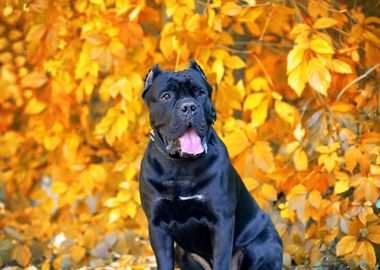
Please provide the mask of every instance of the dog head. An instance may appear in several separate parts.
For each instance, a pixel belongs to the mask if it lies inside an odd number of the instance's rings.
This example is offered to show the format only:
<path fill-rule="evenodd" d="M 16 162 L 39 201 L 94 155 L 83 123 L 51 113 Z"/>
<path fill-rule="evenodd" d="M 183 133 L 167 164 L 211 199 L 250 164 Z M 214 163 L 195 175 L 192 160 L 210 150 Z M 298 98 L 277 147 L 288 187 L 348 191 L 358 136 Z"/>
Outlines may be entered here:
<path fill-rule="evenodd" d="M 149 109 L 151 125 L 156 135 L 163 145 L 164 150 L 170 155 L 182 157 L 196 156 L 207 150 L 207 135 L 212 124 L 215 120 L 216 116 L 211 100 L 212 88 L 208 82 L 203 71 L 195 61 L 191 61 L 190 67 L 185 70 L 177 72 L 169 71 L 162 71 L 157 64 L 148 72 L 145 79 L 144 90 L 142 96 Z"/>

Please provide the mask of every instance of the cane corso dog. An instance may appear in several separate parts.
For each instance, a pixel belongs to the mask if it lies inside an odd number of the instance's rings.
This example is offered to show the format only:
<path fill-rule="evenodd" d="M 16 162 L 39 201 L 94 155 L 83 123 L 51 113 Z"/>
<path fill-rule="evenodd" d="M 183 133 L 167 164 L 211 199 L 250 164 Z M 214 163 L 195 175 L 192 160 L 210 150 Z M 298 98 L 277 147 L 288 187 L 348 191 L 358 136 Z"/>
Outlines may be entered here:
<path fill-rule="evenodd" d="M 148 219 L 150 240 L 157 262 L 158 270 L 173 270 L 175 265 L 183 269 L 209 269 L 220 270 L 243 269 L 261 269 L 276 270 L 282 268 L 282 242 L 269 216 L 263 212 L 248 191 L 232 165 L 225 145 L 218 136 L 212 126 L 216 116 L 211 100 L 212 88 L 208 82 L 203 71 L 195 61 L 191 61 L 190 68 L 179 72 L 164 71 L 156 64 L 146 76 L 142 96 L 149 109 L 152 134 L 141 164 L 140 191 L 142 206 Z"/>

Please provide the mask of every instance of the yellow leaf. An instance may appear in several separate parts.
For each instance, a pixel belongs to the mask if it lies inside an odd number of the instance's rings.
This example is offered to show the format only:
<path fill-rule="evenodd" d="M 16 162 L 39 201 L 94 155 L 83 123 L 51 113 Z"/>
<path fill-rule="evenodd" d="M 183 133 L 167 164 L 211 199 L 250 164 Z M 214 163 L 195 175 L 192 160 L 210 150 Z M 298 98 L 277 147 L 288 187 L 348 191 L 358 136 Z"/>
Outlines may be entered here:
<path fill-rule="evenodd" d="M 333 48 L 332 48 L 328 42 L 322 39 L 318 38 L 313 40 L 310 42 L 310 48 L 314 51 L 318 53 L 327 54 L 333 54 L 334 52 Z"/>
<path fill-rule="evenodd" d="M 292 210 L 296 211 L 297 213 L 298 218 L 304 223 L 306 222 L 305 217 L 305 206 L 307 195 L 307 190 L 304 185 L 298 184 L 300 185 L 297 185 L 292 188 L 287 196 L 288 204 L 289 209 Z"/>
<path fill-rule="evenodd" d="M 243 181 L 248 190 L 248 191 L 252 191 L 256 189 L 261 185 L 259 181 L 254 178 L 250 177 L 246 177 L 242 179 L 244 180 Z"/>
<path fill-rule="evenodd" d="M 316 208 L 319 209 L 321 201 L 322 201 L 322 197 L 320 191 L 316 190 L 314 190 L 310 192 L 308 198 L 311 205 Z"/>
<path fill-rule="evenodd" d="M 43 264 L 42 265 L 41 270 L 50 270 L 50 261 L 49 260 L 45 260 Z"/>
<path fill-rule="evenodd" d="M 98 164 L 91 164 L 89 167 L 89 175 L 95 182 L 102 183 L 106 180 L 107 174 L 107 173 L 104 167 Z"/>
<path fill-rule="evenodd" d="M 51 151 L 55 150 L 57 146 L 61 143 L 61 138 L 58 136 L 45 136 L 44 139 L 44 146 L 46 150 Z"/>
<path fill-rule="evenodd" d="M 357 242 L 357 238 L 354 236 L 349 235 L 342 237 L 340 240 L 337 244 L 336 248 L 336 252 L 338 256 L 342 256 L 349 253 L 353 251 L 355 247 Z"/>
<path fill-rule="evenodd" d="M 67 191 L 68 187 L 66 183 L 65 182 L 61 182 L 55 181 L 54 183 L 53 181 L 52 188 L 52 192 L 59 195 Z"/>
<path fill-rule="evenodd" d="M 266 91 L 270 90 L 268 83 L 263 77 L 258 77 L 254 79 L 249 83 L 249 85 L 253 91 L 257 92 L 258 91 Z"/>
<path fill-rule="evenodd" d="M 273 185 L 267 184 L 266 183 L 262 185 L 261 190 L 261 194 L 267 199 L 271 201 L 276 201 L 277 199 L 277 191 L 274 187 Z"/>
<path fill-rule="evenodd" d="M 342 181 L 338 181 L 335 185 L 334 190 L 334 194 L 340 194 L 348 190 L 349 188 L 349 183 L 348 181 L 340 180 Z"/>
<path fill-rule="evenodd" d="M 93 4 L 99 5 L 103 5 L 104 4 L 103 0 L 91 0 L 89 1 Z"/>
<path fill-rule="evenodd" d="M 298 141 L 293 141 L 295 142 L 292 142 L 286 145 L 285 152 L 288 154 L 292 154 L 296 149 L 300 147 L 300 145 Z"/>
<path fill-rule="evenodd" d="M 132 88 L 131 84 L 129 80 L 125 78 L 124 77 L 121 81 L 122 85 L 120 85 L 120 93 L 125 100 L 131 101 L 132 99 L 133 94 L 132 92 Z"/>
<path fill-rule="evenodd" d="M 372 244 L 368 241 L 360 241 L 362 242 L 358 242 L 358 246 L 355 253 L 358 256 L 364 261 L 367 263 L 370 268 L 370 269 L 374 269 L 376 262 L 376 256 L 374 248 Z"/>
<path fill-rule="evenodd" d="M 112 209 L 109 215 L 109 223 L 112 223 L 120 218 L 120 208 L 115 208 L 113 209 Z"/>
<path fill-rule="evenodd" d="M 238 14 L 242 9 L 242 7 L 233 2 L 227 2 L 226 4 L 222 6 L 221 11 L 222 14 L 229 16 L 234 16 Z"/>
<path fill-rule="evenodd" d="M 307 170 L 308 166 L 308 158 L 304 150 L 300 149 L 298 149 L 294 152 L 293 161 L 295 165 L 296 170 Z"/>
<path fill-rule="evenodd" d="M 137 208 L 136 204 L 132 201 L 129 201 L 123 205 L 124 212 L 123 210 L 123 212 L 128 216 L 132 218 L 134 218 L 137 212 Z"/>
<path fill-rule="evenodd" d="M 243 151 L 249 146 L 249 142 L 244 132 L 239 129 L 236 129 L 235 131 L 222 138 L 224 143 L 226 144 L 229 154 L 230 158 L 233 158 L 239 154 Z"/>
<path fill-rule="evenodd" d="M 331 172 L 334 168 L 336 164 L 336 162 L 338 159 L 336 152 L 333 153 L 327 156 L 324 160 L 324 165 L 328 172 Z"/>
<path fill-rule="evenodd" d="M 265 121 L 267 117 L 268 109 L 268 105 L 269 101 L 268 99 L 264 99 L 260 104 L 260 105 L 251 111 L 251 123 L 255 126 L 257 127 L 263 124 Z"/>
<path fill-rule="evenodd" d="M 28 114 L 38 114 L 42 112 L 46 107 L 46 104 L 39 101 L 35 98 L 33 97 L 28 103 L 25 109 L 25 113 Z"/>
<path fill-rule="evenodd" d="M 303 59 L 300 64 L 291 71 L 288 77 L 288 83 L 292 89 L 296 92 L 299 97 L 302 93 L 308 80 L 307 75 L 308 74 L 307 61 Z"/>
<path fill-rule="evenodd" d="M 295 122 L 295 115 L 296 109 L 292 106 L 285 102 L 284 102 L 277 100 L 275 103 L 275 110 L 278 115 L 285 121 L 287 122 L 293 126 Z"/>
<path fill-rule="evenodd" d="M 193 15 L 189 20 L 187 24 L 186 30 L 190 32 L 195 32 L 198 28 L 199 30 L 200 20 L 200 15 L 197 13 Z"/>
<path fill-rule="evenodd" d="M 309 62 L 308 69 L 308 81 L 311 86 L 317 91 L 324 95 L 327 95 L 327 89 L 329 88 L 331 81 L 331 77 L 330 73 L 326 67 L 324 65 L 321 60 L 317 59 L 318 58 L 314 58 Z"/>
<path fill-rule="evenodd" d="M 35 89 L 40 87 L 44 85 L 48 80 L 47 76 L 44 73 L 32 72 L 23 77 L 21 81 L 21 85 L 25 88 L 30 88 Z"/>
<path fill-rule="evenodd" d="M 71 248 L 71 256 L 76 263 L 80 262 L 85 255 L 86 251 L 84 248 L 76 244 L 74 244 Z"/>
<path fill-rule="evenodd" d="M 125 57 L 126 53 L 126 49 L 124 45 L 121 42 L 117 41 L 111 41 L 109 45 L 109 49 L 113 56 L 123 59 Z"/>
<path fill-rule="evenodd" d="M 307 48 L 303 47 L 305 46 L 297 45 L 289 52 L 287 59 L 287 74 L 288 74 L 292 71 L 300 64 L 303 59 L 305 50 Z"/>
<path fill-rule="evenodd" d="M 257 141 L 254 146 L 253 149 L 253 154 L 254 162 L 258 168 L 267 173 L 271 171 L 273 169 L 274 165 L 274 159 L 273 155 L 272 150 L 268 142 L 264 141 Z"/>
<path fill-rule="evenodd" d="M 222 80 L 224 73 L 224 66 L 222 60 L 218 59 L 216 59 L 213 64 L 212 67 L 212 72 L 216 73 L 217 79 L 217 83 L 220 83 L 221 79 Z"/>
<path fill-rule="evenodd" d="M 265 93 L 254 93 L 249 95 L 244 102 L 243 110 L 250 110 L 255 108 L 260 104 L 263 99 L 267 94 Z"/>
<path fill-rule="evenodd" d="M 246 65 L 242 59 L 238 56 L 230 56 L 226 58 L 224 63 L 228 68 L 235 69 L 240 69 L 246 66 Z"/>
<path fill-rule="evenodd" d="M 317 29 L 329 28 L 337 24 L 338 22 L 338 21 L 332 18 L 326 17 L 322 18 L 320 18 L 314 23 L 313 27 Z"/>
<path fill-rule="evenodd" d="M 242 12 L 237 19 L 237 21 L 242 22 L 252 22 L 254 21 L 263 13 L 264 9 L 259 7 L 255 7 L 253 8 L 245 8 Z"/>
<path fill-rule="evenodd" d="M 346 74 L 350 74 L 352 73 L 352 69 L 350 65 L 345 62 L 341 61 L 342 60 L 333 59 L 331 64 L 329 68 L 333 71 L 337 73 Z"/>

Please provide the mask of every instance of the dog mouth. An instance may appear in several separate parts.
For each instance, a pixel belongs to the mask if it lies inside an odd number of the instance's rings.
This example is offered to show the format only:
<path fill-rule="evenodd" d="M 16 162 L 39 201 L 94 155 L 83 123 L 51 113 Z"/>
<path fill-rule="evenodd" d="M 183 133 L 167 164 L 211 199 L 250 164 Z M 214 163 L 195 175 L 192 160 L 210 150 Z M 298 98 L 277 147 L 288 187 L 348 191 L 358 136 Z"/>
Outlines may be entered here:
<path fill-rule="evenodd" d="M 188 157 L 196 157 L 203 153 L 207 153 L 207 140 L 206 136 L 203 137 L 199 136 L 197 132 L 193 127 L 189 126 L 182 135 L 181 135 L 176 139 L 172 139 L 167 141 L 166 148 L 167 152 L 173 157 L 187 158 Z"/>
<path fill-rule="evenodd" d="M 205 150 L 205 144 L 203 143 L 201 138 L 197 133 L 194 128 L 191 127 L 186 130 L 186 132 L 179 137 L 180 149 L 180 154 L 185 154 L 189 155 L 196 156 L 204 152 Z"/>

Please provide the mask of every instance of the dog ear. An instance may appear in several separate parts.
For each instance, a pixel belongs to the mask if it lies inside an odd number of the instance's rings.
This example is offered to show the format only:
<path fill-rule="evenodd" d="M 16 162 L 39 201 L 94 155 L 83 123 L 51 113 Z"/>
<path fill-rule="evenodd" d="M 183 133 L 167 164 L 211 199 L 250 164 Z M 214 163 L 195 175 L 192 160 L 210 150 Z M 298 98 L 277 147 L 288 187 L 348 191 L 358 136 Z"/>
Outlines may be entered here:
<path fill-rule="evenodd" d="M 196 70 L 201 73 L 202 77 L 207 81 L 207 79 L 204 72 L 201 67 L 197 64 L 195 60 L 191 60 L 190 62 L 190 66 L 189 68 Z"/>
<path fill-rule="evenodd" d="M 143 98 L 144 96 L 149 88 L 150 88 L 152 84 L 154 79 L 161 73 L 162 73 L 162 71 L 159 66 L 158 64 L 155 64 L 149 71 L 145 77 L 144 82 L 144 89 L 142 95 Z"/>
<path fill-rule="evenodd" d="M 207 86 L 207 90 L 209 94 L 210 98 L 211 97 L 212 91 L 213 90 L 210 84 L 209 84 L 204 72 L 201 67 L 197 64 L 195 60 L 191 60 L 190 63 L 190 67 L 188 68 L 193 69 L 199 72 L 202 76 L 205 81 Z"/>

